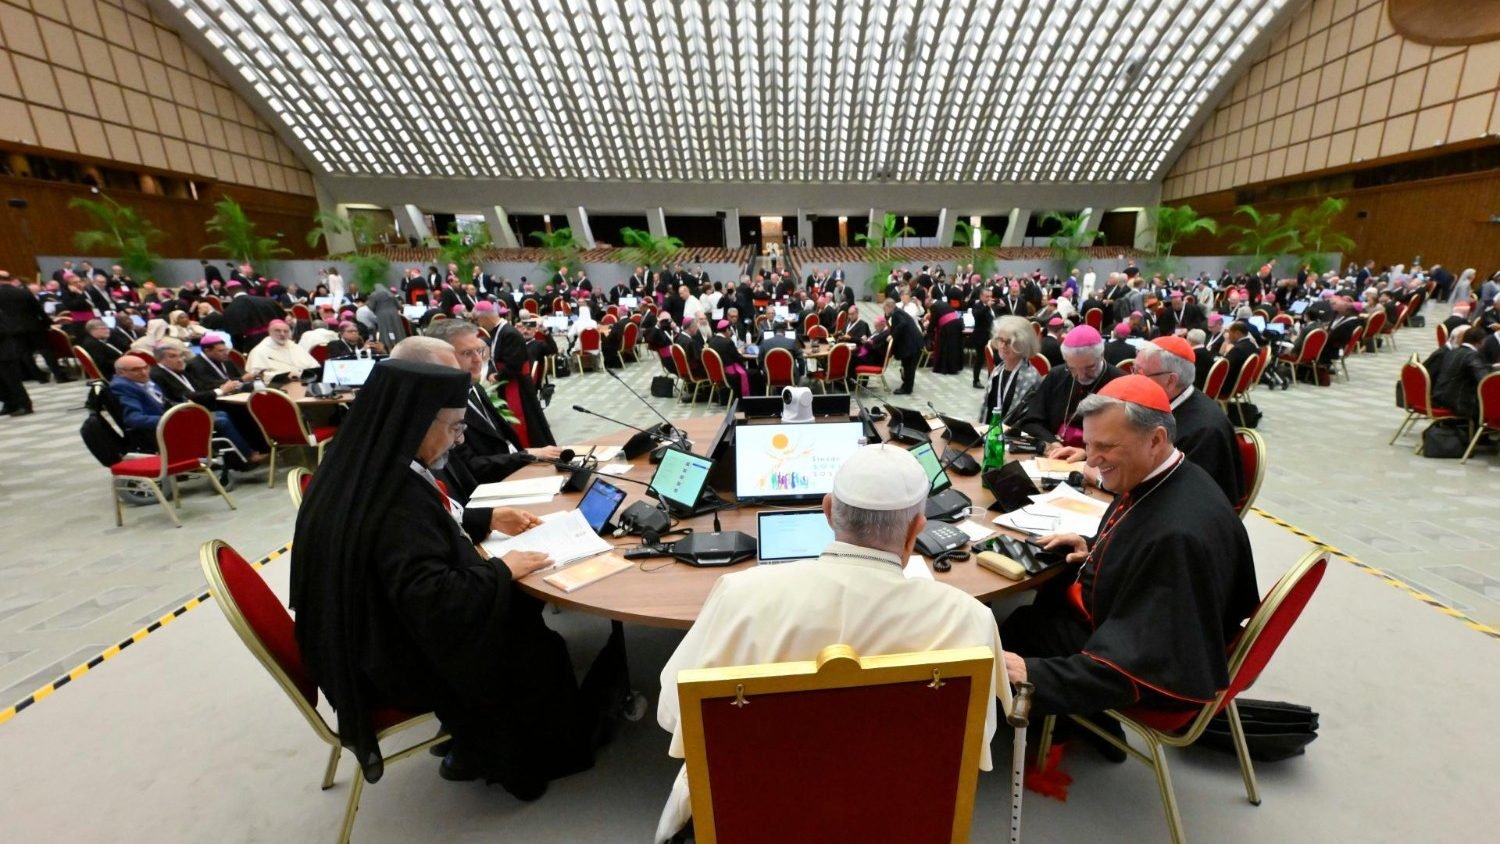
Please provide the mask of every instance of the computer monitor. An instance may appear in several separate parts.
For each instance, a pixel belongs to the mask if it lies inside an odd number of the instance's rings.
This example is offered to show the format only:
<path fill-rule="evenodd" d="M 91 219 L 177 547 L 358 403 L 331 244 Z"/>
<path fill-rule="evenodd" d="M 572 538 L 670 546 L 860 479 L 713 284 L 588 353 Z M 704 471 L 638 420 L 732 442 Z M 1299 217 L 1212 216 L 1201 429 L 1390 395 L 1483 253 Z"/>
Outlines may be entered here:
<path fill-rule="evenodd" d="M 625 498 L 625 492 L 601 477 L 597 476 L 580 501 L 577 508 L 583 515 L 585 519 L 596 533 L 602 532 Z"/>
<path fill-rule="evenodd" d="M 863 428 L 860 422 L 822 422 L 816 423 L 740 425 L 735 428 L 736 497 L 740 500 L 775 501 L 817 500 L 831 490 L 834 474 L 861 445 Z"/>
<path fill-rule="evenodd" d="M 951 481 L 942 465 L 938 455 L 931 443 L 927 442 L 918 445 L 910 449 L 910 453 L 916 458 L 926 472 L 931 486 L 930 494 L 936 494 L 951 486 Z"/>
<path fill-rule="evenodd" d="M 1310 300 L 1303 299 L 1292 303 L 1289 309 L 1293 315 L 1300 315 L 1305 312 L 1311 303 Z"/>
<path fill-rule="evenodd" d="M 799 510 L 764 510 L 757 513 L 758 556 L 762 563 L 776 563 L 818 557 L 834 539 L 834 532 L 821 508 Z"/>
<path fill-rule="evenodd" d="M 364 386 L 378 360 L 373 358 L 328 359 L 323 366 L 322 383 L 335 386 L 352 387 Z"/>
<path fill-rule="evenodd" d="M 424 317 L 428 309 L 425 305 L 415 304 L 402 305 L 402 313 L 409 321 L 419 321 Z"/>
<path fill-rule="evenodd" d="M 657 469 L 650 482 L 651 490 L 671 507 L 680 512 L 691 512 L 699 502 L 713 464 L 711 459 L 672 448 L 665 450 Z"/>

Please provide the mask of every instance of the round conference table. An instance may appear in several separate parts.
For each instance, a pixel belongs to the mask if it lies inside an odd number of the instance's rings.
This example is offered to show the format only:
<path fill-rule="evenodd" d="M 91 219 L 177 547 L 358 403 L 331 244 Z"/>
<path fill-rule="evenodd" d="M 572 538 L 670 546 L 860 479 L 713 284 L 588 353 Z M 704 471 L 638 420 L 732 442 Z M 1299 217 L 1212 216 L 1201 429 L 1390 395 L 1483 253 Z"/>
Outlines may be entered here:
<path fill-rule="evenodd" d="M 282 391 L 297 405 L 305 407 L 331 406 L 351 403 L 354 398 L 354 392 L 341 392 L 325 397 L 318 397 L 310 395 L 305 384 L 300 381 L 290 381 L 285 383 L 267 387 Z M 216 399 L 222 405 L 248 405 L 252 391 L 244 391 L 225 396 L 221 396 Z"/>
<path fill-rule="evenodd" d="M 546 572 L 534 573 L 518 582 L 522 589 L 543 600 L 616 621 L 679 629 L 691 627 L 715 582 L 723 574 L 757 566 L 755 558 L 726 567 L 696 567 L 664 556 L 637 560 L 634 567 L 566 594 L 543 581 Z M 1039 575 L 1014 582 L 984 568 L 971 558 L 954 562 L 949 572 L 932 572 L 936 581 L 948 583 L 984 602 L 1033 589 L 1055 576 L 1064 567 L 1055 567 Z M 628 493 L 617 514 L 636 501 L 655 502 L 645 494 L 644 482 L 649 481 L 656 468 L 644 455 L 635 460 L 619 486 Z M 983 508 L 993 497 L 981 487 L 980 476 L 962 476 L 949 472 L 954 487 L 968 496 L 981 513 L 972 518 L 1000 532 L 1020 535 L 991 524 Z M 700 450 L 710 442 L 722 421 L 722 416 L 674 420 Z M 755 537 L 757 511 L 764 508 L 749 506 L 720 512 L 722 530 L 738 530 Z M 523 507 L 537 515 L 575 508 L 582 493 L 559 493 L 551 502 Z M 675 527 L 704 532 L 712 530 L 713 515 L 707 514 L 681 520 Z M 624 429 L 583 445 L 622 445 L 635 432 Z M 510 476 L 517 479 L 557 473 L 550 465 L 532 465 Z M 606 537 L 621 552 L 641 543 L 638 536 Z M 786 506 L 817 507 L 817 502 Z M 934 446 L 942 442 L 934 432 Z M 621 454 L 614 462 L 627 462 Z M 884 421 L 879 424 L 884 437 Z"/>

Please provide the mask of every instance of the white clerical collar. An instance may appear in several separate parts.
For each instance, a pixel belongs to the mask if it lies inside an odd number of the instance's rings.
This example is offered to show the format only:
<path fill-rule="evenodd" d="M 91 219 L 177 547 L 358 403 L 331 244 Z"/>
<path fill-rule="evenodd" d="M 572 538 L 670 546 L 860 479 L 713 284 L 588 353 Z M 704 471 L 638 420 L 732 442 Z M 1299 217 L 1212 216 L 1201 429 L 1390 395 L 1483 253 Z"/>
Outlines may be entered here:
<path fill-rule="evenodd" d="M 1193 385 L 1188 385 L 1183 392 L 1170 402 L 1170 408 L 1174 411 L 1191 396 L 1195 389 Z"/>
<path fill-rule="evenodd" d="M 1182 457 L 1182 454 L 1178 449 L 1174 448 L 1167 458 L 1147 475 L 1141 482 L 1149 481 L 1173 467 Z"/>
<path fill-rule="evenodd" d="M 895 553 L 835 540 L 827 546 L 819 559 L 828 562 L 861 566 L 893 572 L 901 577 L 904 561 Z"/>

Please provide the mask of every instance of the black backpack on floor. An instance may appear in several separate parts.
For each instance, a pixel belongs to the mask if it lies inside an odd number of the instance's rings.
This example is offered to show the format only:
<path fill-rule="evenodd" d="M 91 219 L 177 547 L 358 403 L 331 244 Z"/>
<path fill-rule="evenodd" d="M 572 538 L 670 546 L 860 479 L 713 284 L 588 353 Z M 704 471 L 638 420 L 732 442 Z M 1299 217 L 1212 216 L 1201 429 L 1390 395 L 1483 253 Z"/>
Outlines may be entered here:
<path fill-rule="evenodd" d="M 1236 427 L 1253 428 L 1257 427 L 1262 415 L 1258 408 L 1255 404 L 1246 402 L 1229 403 L 1226 413 Z"/>

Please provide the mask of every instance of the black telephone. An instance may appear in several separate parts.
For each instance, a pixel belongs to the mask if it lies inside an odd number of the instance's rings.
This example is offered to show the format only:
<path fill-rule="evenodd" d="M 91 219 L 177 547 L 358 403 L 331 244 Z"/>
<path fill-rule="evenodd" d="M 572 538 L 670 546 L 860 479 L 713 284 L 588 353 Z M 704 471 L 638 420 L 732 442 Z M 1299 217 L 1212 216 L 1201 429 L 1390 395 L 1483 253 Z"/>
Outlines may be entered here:
<path fill-rule="evenodd" d="M 948 524 L 930 523 L 918 536 L 915 542 L 917 552 L 928 557 L 934 557 L 967 544 L 969 536 L 958 528 Z"/>

